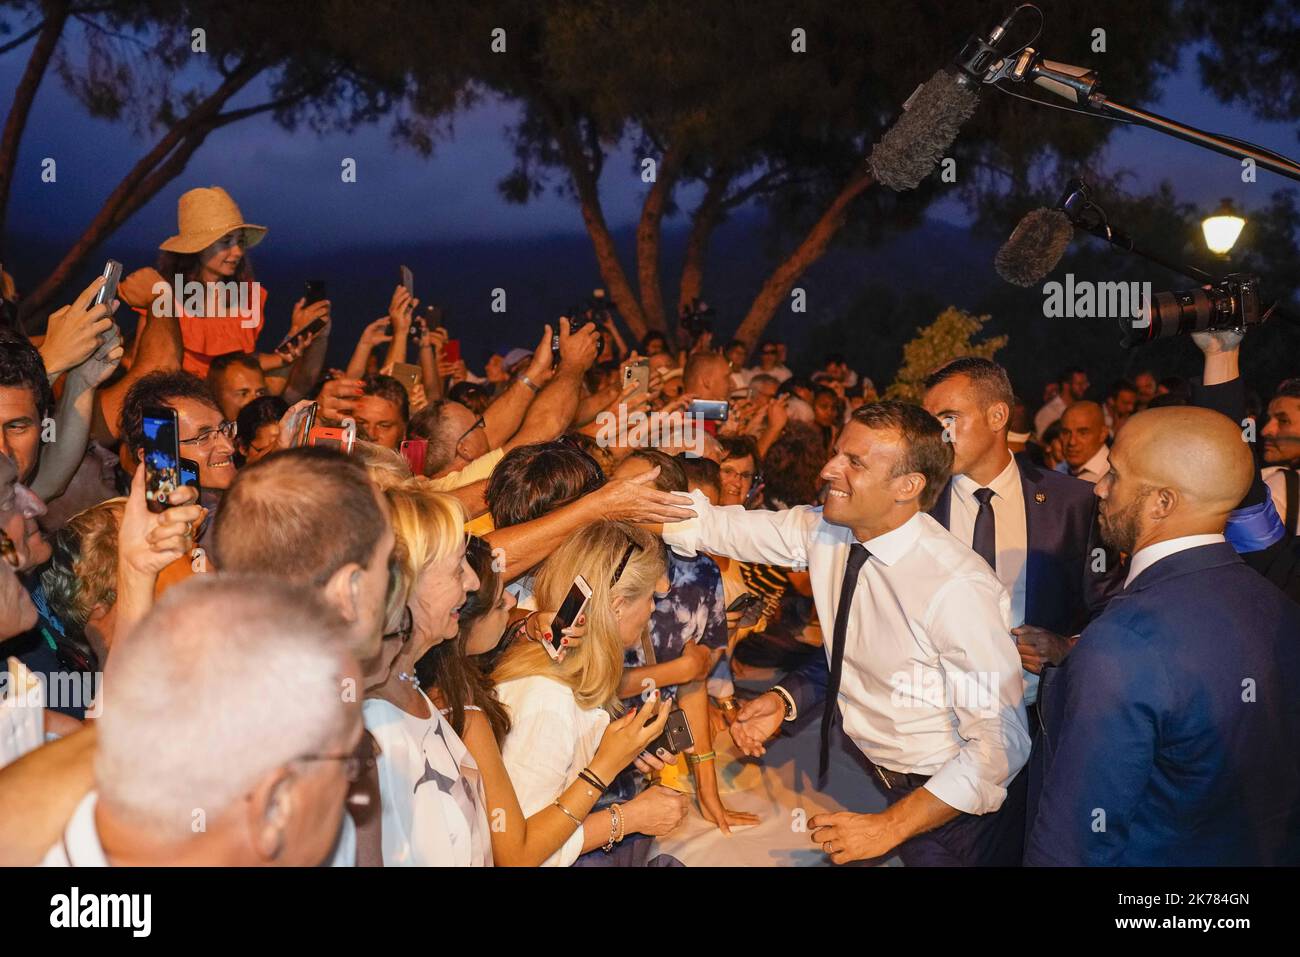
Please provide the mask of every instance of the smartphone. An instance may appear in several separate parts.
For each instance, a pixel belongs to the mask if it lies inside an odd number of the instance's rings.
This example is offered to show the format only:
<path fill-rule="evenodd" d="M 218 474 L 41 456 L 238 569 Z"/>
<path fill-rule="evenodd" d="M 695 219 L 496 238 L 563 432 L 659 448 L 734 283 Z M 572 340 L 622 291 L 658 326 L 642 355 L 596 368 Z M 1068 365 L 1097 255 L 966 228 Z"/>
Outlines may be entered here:
<path fill-rule="evenodd" d="M 696 399 L 691 402 L 689 409 L 690 416 L 705 420 L 720 421 L 726 421 L 728 417 L 729 403 L 725 400 L 710 400 Z"/>
<path fill-rule="evenodd" d="M 105 280 L 104 284 L 95 295 L 92 301 L 92 306 L 110 303 L 116 298 L 117 290 L 123 267 L 121 263 L 110 259 L 107 263 L 102 274 Z"/>
<path fill-rule="evenodd" d="M 737 628 L 748 628 L 756 624 L 762 614 L 763 606 L 763 600 L 758 596 L 751 593 L 743 593 L 725 609 L 729 613 L 738 612 L 741 616 L 737 624 Z"/>
<path fill-rule="evenodd" d="M 307 434 L 307 445 L 338 449 L 346 454 L 352 454 L 355 432 L 351 430 L 321 426 L 314 426 Z"/>
<path fill-rule="evenodd" d="M 625 365 L 623 369 L 623 385 L 625 389 L 631 384 L 635 384 L 636 388 L 629 398 L 636 398 L 648 392 L 650 375 L 649 362 L 648 358 L 643 358 Z"/>
<path fill-rule="evenodd" d="M 569 591 L 552 621 L 550 628 L 552 637 L 549 641 L 544 639 L 540 642 L 552 658 L 558 658 L 564 629 L 572 625 L 585 611 L 590 599 L 592 591 L 586 580 L 580 574 L 575 579 Z"/>
<path fill-rule="evenodd" d="M 401 279 L 401 283 L 405 288 L 409 295 L 414 296 L 413 273 L 407 266 L 403 265 L 400 267 Z"/>
<path fill-rule="evenodd" d="M 443 350 L 443 360 L 449 363 L 455 363 L 461 361 L 461 344 L 459 339 L 450 339 L 446 341 Z"/>
<path fill-rule="evenodd" d="M 326 290 L 326 284 L 324 280 L 309 280 L 305 282 L 304 295 L 305 305 L 310 305 L 328 298 Z"/>
<path fill-rule="evenodd" d="M 180 457 L 179 462 L 181 481 L 182 486 L 189 486 L 195 488 L 201 497 L 202 490 L 199 478 L 199 465 L 195 461 Z"/>
<path fill-rule="evenodd" d="M 645 751 L 656 756 L 660 748 L 676 755 L 695 745 L 688 721 L 682 709 L 676 707 L 669 715 L 662 733 L 645 746 Z M 651 723 L 658 714 L 652 714 L 647 724 Z"/>
<path fill-rule="evenodd" d="M 181 485 L 177 414 L 173 408 L 158 406 L 146 406 L 142 415 L 143 447 L 146 487 L 146 504 L 151 512 L 159 513 L 167 509 L 169 496 Z"/>
<path fill-rule="evenodd" d="M 407 363 L 394 363 L 391 373 L 392 377 L 400 381 L 409 395 L 421 381 L 422 373 L 420 367 Z"/>
<path fill-rule="evenodd" d="M 426 328 L 431 331 L 442 327 L 443 323 L 444 311 L 440 306 L 429 304 L 420 307 L 416 315 L 422 320 Z"/>
<path fill-rule="evenodd" d="M 318 410 L 317 403 L 312 403 L 295 413 L 288 426 L 291 447 L 298 447 L 304 445 L 307 437 L 314 425 Z"/>
<path fill-rule="evenodd" d="M 411 470 L 413 476 L 419 477 L 424 475 L 424 462 L 427 450 L 427 439 L 408 439 L 403 441 L 400 446 L 400 452 L 406 460 Z"/>
<path fill-rule="evenodd" d="M 292 336 L 287 338 L 277 349 L 277 351 L 291 345 L 295 346 L 309 336 L 315 334 L 325 327 L 327 321 L 323 318 L 317 318 Z"/>

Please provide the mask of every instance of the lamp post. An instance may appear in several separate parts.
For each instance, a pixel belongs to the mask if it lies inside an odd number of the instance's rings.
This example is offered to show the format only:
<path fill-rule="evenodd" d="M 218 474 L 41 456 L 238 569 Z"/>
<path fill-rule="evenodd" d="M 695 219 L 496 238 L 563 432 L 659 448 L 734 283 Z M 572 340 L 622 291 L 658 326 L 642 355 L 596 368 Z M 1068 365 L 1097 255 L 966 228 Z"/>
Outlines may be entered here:
<path fill-rule="evenodd" d="M 1237 212 L 1230 198 L 1224 198 L 1217 209 L 1202 221 L 1202 229 L 1206 245 L 1214 254 L 1226 258 L 1237 241 L 1247 220 Z"/>

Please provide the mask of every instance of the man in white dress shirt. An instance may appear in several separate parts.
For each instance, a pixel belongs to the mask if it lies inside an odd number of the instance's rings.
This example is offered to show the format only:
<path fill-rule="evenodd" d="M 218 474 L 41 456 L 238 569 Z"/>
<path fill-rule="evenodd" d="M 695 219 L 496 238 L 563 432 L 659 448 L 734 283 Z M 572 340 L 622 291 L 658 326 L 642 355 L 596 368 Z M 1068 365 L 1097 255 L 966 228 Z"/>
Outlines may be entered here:
<path fill-rule="evenodd" d="M 1109 447 L 1105 444 L 1108 434 L 1101 405 L 1090 401 L 1082 401 L 1074 404 L 1061 416 L 1061 441 L 1065 460 L 1057 467 L 1058 471 L 1095 484 L 1108 472 Z"/>
<path fill-rule="evenodd" d="M 822 656 L 743 708 L 732 730 L 733 741 L 747 754 L 757 756 L 782 723 L 822 704 L 822 770 L 835 717 L 884 787 L 890 806 L 880 814 L 842 813 L 816 816 L 811 822 L 813 840 L 837 863 L 881 857 L 896 849 L 907 865 L 1017 863 L 1024 835 L 1011 816 L 998 813 L 1029 753 L 1020 662 L 1010 633 L 1010 597 L 987 564 L 923 512 L 948 480 L 953 454 L 938 422 L 919 407 L 891 401 L 860 407 L 844 429 L 821 476 L 829 485 L 825 508 L 801 507 L 779 512 L 756 512 L 737 507 L 711 507 L 700 493 L 692 493 L 696 518 L 663 527 L 664 541 L 685 556 L 701 550 L 742 560 L 809 568 L 817 610 L 829 639 Z"/>
<path fill-rule="evenodd" d="M 195 577 L 170 590 L 128 636 L 115 643 L 105 671 L 106 703 L 98 724 L 94 789 L 82 800 L 63 835 L 45 857 L 44 866 L 314 866 L 333 848 L 343 815 L 350 760 L 362 732 L 359 696 L 345 693 L 360 677 L 342 620 L 311 592 L 264 579 L 224 575 Z"/>

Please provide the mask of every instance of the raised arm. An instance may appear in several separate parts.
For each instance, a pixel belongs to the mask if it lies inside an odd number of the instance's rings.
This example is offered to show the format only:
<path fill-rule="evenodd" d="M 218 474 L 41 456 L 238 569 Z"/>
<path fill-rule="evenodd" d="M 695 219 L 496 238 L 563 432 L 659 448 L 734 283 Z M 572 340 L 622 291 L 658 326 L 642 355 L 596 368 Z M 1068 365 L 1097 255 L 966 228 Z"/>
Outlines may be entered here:
<path fill-rule="evenodd" d="M 741 506 L 712 506 L 698 490 L 690 494 L 696 518 L 664 526 L 662 533 L 665 542 L 680 555 L 691 557 L 701 551 L 746 561 L 789 567 L 807 566 L 807 544 L 822 521 L 820 509 L 804 506 L 781 511 L 746 510 Z"/>
<path fill-rule="evenodd" d="M 551 378 L 552 364 L 552 327 L 548 324 L 544 329 L 541 339 L 523 376 L 517 377 L 488 407 L 483 415 L 486 435 L 491 449 L 505 446 L 518 432 L 535 397 Z"/>
<path fill-rule="evenodd" d="M 560 363 L 554 375 L 532 402 L 518 431 L 502 447 L 507 451 L 520 446 L 552 440 L 564 432 L 573 421 L 581 392 L 583 376 L 595 361 L 597 333 L 594 326 L 589 325 L 570 333 L 567 319 L 560 318 Z"/>

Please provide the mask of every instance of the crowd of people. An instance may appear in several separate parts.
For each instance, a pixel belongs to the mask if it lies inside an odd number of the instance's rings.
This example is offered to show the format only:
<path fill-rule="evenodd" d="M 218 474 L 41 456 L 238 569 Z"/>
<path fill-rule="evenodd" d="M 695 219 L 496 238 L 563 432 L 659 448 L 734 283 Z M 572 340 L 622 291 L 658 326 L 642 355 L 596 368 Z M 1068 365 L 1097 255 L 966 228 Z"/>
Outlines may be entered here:
<path fill-rule="evenodd" d="M 1300 378 L 1284 382 L 1263 408 L 1252 408 L 1238 365 L 1241 332 L 1197 334 L 1205 371 L 1195 382 L 1139 374 L 1094 401 L 1086 370 L 1064 369 L 1031 409 L 995 361 L 959 355 L 930 373 L 921 405 L 879 398 L 872 382 L 831 354 L 805 377 L 779 341 L 715 343 L 710 327 L 630 343 L 607 308 L 546 323 L 532 348 L 501 346 L 475 375 L 433 310 L 397 284 L 383 316 L 365 326 L 344 370 L 324 367 L 333 327 L 329 299 L 305 296 L 292 306 L 287 340 L 266 351 L 266 292 L 255 281 L 249 250 L 267 235 L 218 187 L 188 191 L 156 266 L 131 272 L 103 303 L 101 276 L 34 334 L 0 328 L 0 654 L 8 663 L 0 730 L 0 863 L 49 865 L 680 866 L 658 843 L 693 813 L 726 834 L 759 820 L 724 801 L 717 767 L 727 753 L 759 761 L 786 723 L 817 723 L 822 775 L 832 746 L 847 749 L 887 808 L 816 815 L 808 837 L 833 863 L 901 858 L 905 864 L 1300 864 Z M 174 412 L 178 453 L 194 474 L 159 501 L 151 492 L 146 421 Z"/>

